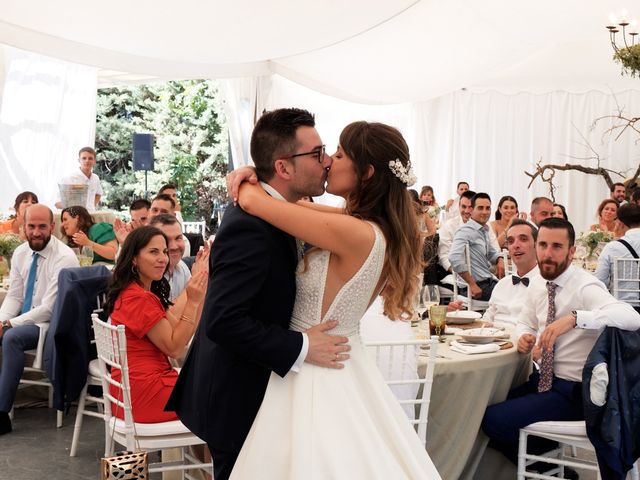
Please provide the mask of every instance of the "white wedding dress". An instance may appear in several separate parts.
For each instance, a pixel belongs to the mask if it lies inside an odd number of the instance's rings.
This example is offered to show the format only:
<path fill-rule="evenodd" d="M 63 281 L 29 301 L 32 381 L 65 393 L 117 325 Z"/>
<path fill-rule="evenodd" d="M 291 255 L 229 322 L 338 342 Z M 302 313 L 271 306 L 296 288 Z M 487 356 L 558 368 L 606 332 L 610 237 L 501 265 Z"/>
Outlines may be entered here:
<path fill-rule="evenodd" d="M 441 478 L 403 410 L 385 383 L 374 361 L 364 348 L 359 337 L 359 323 L 368 306 L 381 273 L 385 252 L 385 240 L 379 228 L 374 225 L 375 241 L 368 258 L 350 281 L 339 291 L 324 317 L 320 318 L 330 251 L 317 251 L 308 255 L 308 267 L 303 273 L 303 261 L 298 264 L 296 301 L 290 328 L 299 332 L 328 319 L 338 319 L 339 325 L 329 333 L 348 336 L 352 349 L 343 369 L 328 369 L 305 363 L 299 373 L 290 372 L 284 379 L 272 372 L 263 402 L 240 453 L 231 476 L 232 480 L 258 479 L 287 480 L 332 480 L 336 479 L 363 480 L 437 479 Z"/>

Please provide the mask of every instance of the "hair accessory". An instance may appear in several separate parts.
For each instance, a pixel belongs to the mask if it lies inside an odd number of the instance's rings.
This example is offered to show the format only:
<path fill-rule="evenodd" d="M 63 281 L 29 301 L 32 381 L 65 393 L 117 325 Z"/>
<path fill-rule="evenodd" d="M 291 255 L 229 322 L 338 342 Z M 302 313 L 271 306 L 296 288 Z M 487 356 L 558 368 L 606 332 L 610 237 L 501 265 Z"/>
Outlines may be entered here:
<path fill-rule="evenodd" d="M 397 157 L 397 159 L 389 161 L 389 167 L 393 174 L 402 182 L 408 187 L 413 186 L 417 182 L 417 178 L 411 168 L 411 164 L 408 162 L 407 166 L 403 165 L 401 161 Z"/>

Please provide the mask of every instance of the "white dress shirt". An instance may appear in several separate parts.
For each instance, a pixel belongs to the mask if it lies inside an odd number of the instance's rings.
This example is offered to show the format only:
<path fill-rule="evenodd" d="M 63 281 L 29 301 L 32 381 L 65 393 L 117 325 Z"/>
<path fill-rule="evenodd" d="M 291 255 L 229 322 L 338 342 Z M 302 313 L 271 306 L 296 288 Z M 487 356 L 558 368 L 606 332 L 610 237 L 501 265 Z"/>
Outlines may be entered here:
<path fill-rule="evenodd" d="M 96 195 L 102 196 L 103 192 L 99 178 L 94 172 L 89 178 L 79 169 L 60 180 L 59 184 L 71 184 L 88 185 L 87 198 L 85 207 L 89 212 L 96 211 L 95 199 Z"/>
<path fill-rule="evenodd" d="M 617 327 L 623 330 L 638 330 L 640 326 L 640 315 L 629 305 L 616 299 L 608 292 L 603 283 L 587 272 L 570 265 L 567 270 L 553 281 L 557 285 L 555 297 L 555 311 L 556 319 L 569 314 L 575 309 L 577 313 L 577 327 L 558 337 L 555 344 L 554 365 L 553 371 L 557 377 L 571 381 L 581 382 L 583 366 L 602 329 L 607 326 Z M 518 339 L 523 333 L 530 333 L 536 336 L 545 329 L 548 307 L 547 281 L 540 275 L 531 280 L 528 293 L 518 319 L 516 330 Z"/>
<path fill-rule="evenodd" d="M 191 273 L 187 265 L 181 260 L 180 260 L 172 272 L 167 271 L 165 277 L 168 281 L 170 285 L 170 299 L 172 302 L 182 293 L 191 277 Z"/>
<path fill-rule="evenodd" d="M 626 246 L 617 241 L 610 241 L 603 249 L 599 257 L 595 275 L 602 282 L 612 291 L 613 283 L 613 266 L 617 257 L 628 258 L 633 258 Z M 640 255 L 640 228 L 634 228 L 628 230 L 621 239 L 628 242 L 638 255 Z M 634 292 L 619 292 L 619 299 L 625 301 L 635 300 L 638 306 L 639 295 Z M 638 282 L 619 282 L 619 288 L 626 289 L 638 289 Z"/>
<path fill-rule="evenodd" d="M 58 275 L 61 269 L 79 267 L 78 259 L 71 249 L 52 235 L 46 247 L 37 253 L 39 254 L 31 310 L 22 314 L 21 313 L 29 271 L 31 267 L 33 251 L 26 242 L 19 246 L 12 255 L 10 279 L 10 288 L 0 308 L 0 321 L 10 320 L 12 326 L 16 326 L 49 322 L 58 291 Z"/>
<path fill-rule="evenodd" d="M 483 319 L 494 323 L 498 326 L 515 326 L 529 288 L 522 283 L 514 285 L 512 279 L 513 275 L 507 275 L 497 283 L 492 292 L 488 308 L 484 314 Z M 534 277 L 539 276 L 539 269 L 537 265 L 521 278 L 528 278 L 530 282 Z"/>
<path fill-rule="evenodd" d="M 454 199 L 454 200 L 452 204 L 449 209 L 445 211 L 444 216 L 444 218 L 445 222 L 449 220 L 454 219 L 461 216 L 459 209 L 460 196 L 459 198 L 459 196 Z"/>
<path fill-rule="evenodd" d="M 290 370 L 294 372 L 299 372 L 305 360 L 308 353 L 309 346 L 309 342 L 307 334 L 301 331 L 303 339 L 302 347 L 300 353 L 298 357 L 292 366 Z M 274 198 L 284 201 L 287 201 L 280 193 L 268 184 L 260 181 L 260 184 L 268 194 L 269 194 Z"/>
<path fill-rule="evenodd" d="M 463 221 L 461 216 L 457 216 L 443 223 L 438 232 L 439 233 L 438 254 L 439 261 L 441 265 L 445 270 L 449 271 L 451 264 L 448 257 L 455 233 L 462 224 L 463 226 Z"/>

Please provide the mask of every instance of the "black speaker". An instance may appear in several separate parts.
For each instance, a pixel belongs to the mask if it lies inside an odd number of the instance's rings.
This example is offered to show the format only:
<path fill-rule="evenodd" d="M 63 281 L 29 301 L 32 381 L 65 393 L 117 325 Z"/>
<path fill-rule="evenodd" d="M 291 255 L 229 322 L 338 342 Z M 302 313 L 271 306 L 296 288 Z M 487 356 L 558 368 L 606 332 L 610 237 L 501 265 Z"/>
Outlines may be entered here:
<path fill-rule="evenodd" d="M 153 134 L 149 134 L 133 133 L 133 169 L 136 171 L 140 170 L 147 171 L 154 171 L 154 138 Z"/>

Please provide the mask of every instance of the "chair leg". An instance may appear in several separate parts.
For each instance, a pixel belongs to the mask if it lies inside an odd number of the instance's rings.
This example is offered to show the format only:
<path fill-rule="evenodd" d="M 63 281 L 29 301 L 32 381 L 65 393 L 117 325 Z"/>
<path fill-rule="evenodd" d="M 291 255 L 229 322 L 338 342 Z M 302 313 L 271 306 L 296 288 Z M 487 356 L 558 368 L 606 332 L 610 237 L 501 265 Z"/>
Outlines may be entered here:
<path fill-rule="evenodd" d="M 63 411 L 57 410 L 56 417 L 56 426 L 57 428 L 61 428 L 63 423 Z"/>
<path fill-rule="evenodd" d="M 70 457 L 75 457 L 76 453 L 83 421 L 83 415 L 86 402 L 86 397 L 88 384 L 85 384 L 83 389 L 79 398 L 75 422 L 74 426 L 74 430 L 70 452 Z"/>
<path fill-rule="evenodd" d="M 526 464 L 526 459 L 525 457 L 527 449 L 527 433 L 520 429 L 519 438 L 518 455 L 517 476 L 517 480 L 525 480 Z"/>

